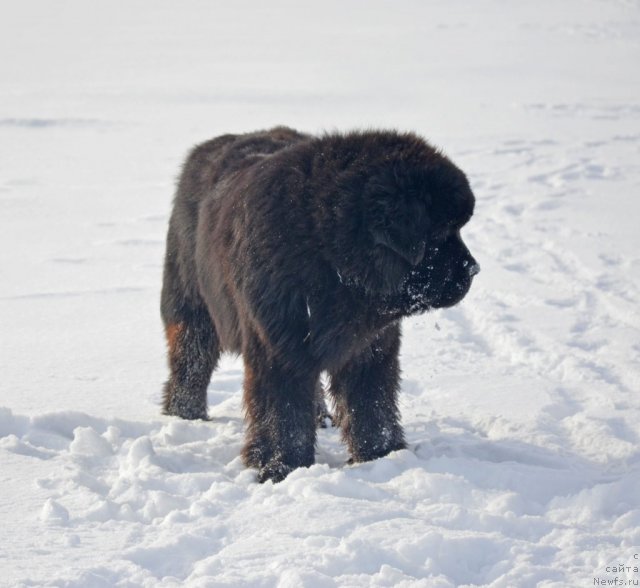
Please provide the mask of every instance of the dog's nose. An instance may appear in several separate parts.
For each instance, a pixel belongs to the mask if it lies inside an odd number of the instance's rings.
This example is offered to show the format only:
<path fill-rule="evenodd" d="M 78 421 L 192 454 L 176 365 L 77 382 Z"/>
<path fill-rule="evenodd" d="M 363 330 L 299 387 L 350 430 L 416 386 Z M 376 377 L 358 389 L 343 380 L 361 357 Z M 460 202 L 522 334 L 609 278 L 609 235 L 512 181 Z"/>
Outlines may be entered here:
<path fill-rule="evenodd" d="M 473 262 L 469 265 L 468 270 L 469 276 L 472 277 L 476 275 L 480 272 L 480 266 L 477 262 Z"/>

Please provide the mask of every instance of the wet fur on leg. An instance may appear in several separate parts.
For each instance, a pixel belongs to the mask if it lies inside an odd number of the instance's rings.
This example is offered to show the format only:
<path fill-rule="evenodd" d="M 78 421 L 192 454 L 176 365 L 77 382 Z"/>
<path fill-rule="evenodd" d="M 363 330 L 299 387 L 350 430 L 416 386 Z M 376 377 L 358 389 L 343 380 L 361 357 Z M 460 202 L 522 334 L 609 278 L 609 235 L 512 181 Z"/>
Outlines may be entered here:
<path fill-rule="evenodd" d="M 398 356 L 400 345 L 400 330 L 398 325 L 393 325 L 387 329 L 367 348 L 331 375 L 330 392 L 334 399 L 336 410 L 336 421 L 341 428 L 343 440 L 349 449 L 352 462 L 369 461 L 406 447 L 398 406 L 398 397 L 400 378 Z"/>

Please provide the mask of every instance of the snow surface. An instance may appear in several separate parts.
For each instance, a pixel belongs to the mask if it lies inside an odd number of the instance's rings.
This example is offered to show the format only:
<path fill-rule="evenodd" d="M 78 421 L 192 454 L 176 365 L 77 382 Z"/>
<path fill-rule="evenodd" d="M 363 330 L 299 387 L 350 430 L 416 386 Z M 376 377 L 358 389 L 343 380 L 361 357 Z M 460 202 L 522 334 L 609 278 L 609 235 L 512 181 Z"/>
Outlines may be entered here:
<path fill-rule="evenodd" d="M 640 266 L 638 226 L 640 206 L 640 4 L 636 1 L 566 0 L 562 2 L 331 0 L 306 4 L 292 1 L 220 1 L 4 2 L 0 24 L 0 280 L 1 367 L 0 400 L 0 585 L 13 587 L 408 586 L 594 586 L 595 580 L 639 583 L 640 521 Z M 416 130 L 441 147 L 468 173 L 477 197 L 477 211 L 464 236 L 483 268 L 466 300 L 458 307 L 404 322 L 402 413 L 410 448 L 373 462 L 349 467 L 336 430 L 320 430 L 316 466 L 296 471 L 280 484 L 259 485 L 238 458 L 242 442 L 241 361 L 225 358 L 209 389 L 212 422 L 186 422 L 159 415 L 160 389 L 167 372 L 158 306 L 165 232 L 175 176 L 190 145 L 221 133 L 247 131 L 285 123 L 305 131 L 376 127 Z"/>

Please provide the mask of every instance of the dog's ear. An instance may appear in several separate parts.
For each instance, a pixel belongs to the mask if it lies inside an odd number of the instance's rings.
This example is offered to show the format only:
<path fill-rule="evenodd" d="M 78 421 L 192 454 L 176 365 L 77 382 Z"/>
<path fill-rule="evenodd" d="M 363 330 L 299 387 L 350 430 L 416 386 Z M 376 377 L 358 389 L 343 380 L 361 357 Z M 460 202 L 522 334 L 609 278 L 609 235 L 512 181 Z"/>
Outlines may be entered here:
<path fill-rule="evenodd" d="M 374 246 L 380 246 L 391 250 L 412 266 L 418 265 L 423 258 L 431 227 L 431 221 L 429 213 L 429 195 L 417 180 L 405 176 L 400 176 L 396 173 L 389 172 L 377 175 L 370 187 L 367 196 L 368 211 L 367 226 Z"/>
<path fill-rule="evenodd" d="M 423 260 L 426 246 L 426 238 L 422 238 L 418 237 L 414 239 L 410 238 L 404 239 L 393 237 L 390 230 L 375 228 L 372 231 L 374 245 L 380 245 L 389 249 L 401 257 L 411 265 L 416 266 Z M 400 231 L 393 231 L 397 233 Z"/>

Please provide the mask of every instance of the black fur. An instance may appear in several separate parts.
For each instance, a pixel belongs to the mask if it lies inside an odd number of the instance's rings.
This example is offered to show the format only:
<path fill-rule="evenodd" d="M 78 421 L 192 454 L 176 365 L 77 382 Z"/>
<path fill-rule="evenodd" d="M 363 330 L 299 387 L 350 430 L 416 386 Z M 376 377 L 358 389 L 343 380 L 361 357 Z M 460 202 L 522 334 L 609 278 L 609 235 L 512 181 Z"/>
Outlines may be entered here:
<path fill-rule="evenodd" d="M 292 469 L 313 464 L 317 421 L 326 411 L 318 379 L 324 370 L 330 375 L 329 392 L 336 406 L 335 420 L 355 462 L 373 459 L 405 446 L 397 402 L 399 379 L 400 318 L 434 308 L 450 306 L 462 300 L 479 268 L 458 233 L 473 213 L 474 198 L 464 173 L 417 135 L 392 132 L 359 132 L 312 137 L 281 127 L 251 134 L 222 136 L 196 147 L 188 157 L 180 179 L 169 226 L 161 306 L 169 348 L 170 377 L 165 387 L 164 413 L 191 419 L 207 417 L 206 390 L 221 351 L 242 353 L 245 366 L 244 399 L 248 433 L 242 455 L 246 464 L 259 470 L 259 480 L 281 481 Z"/>

